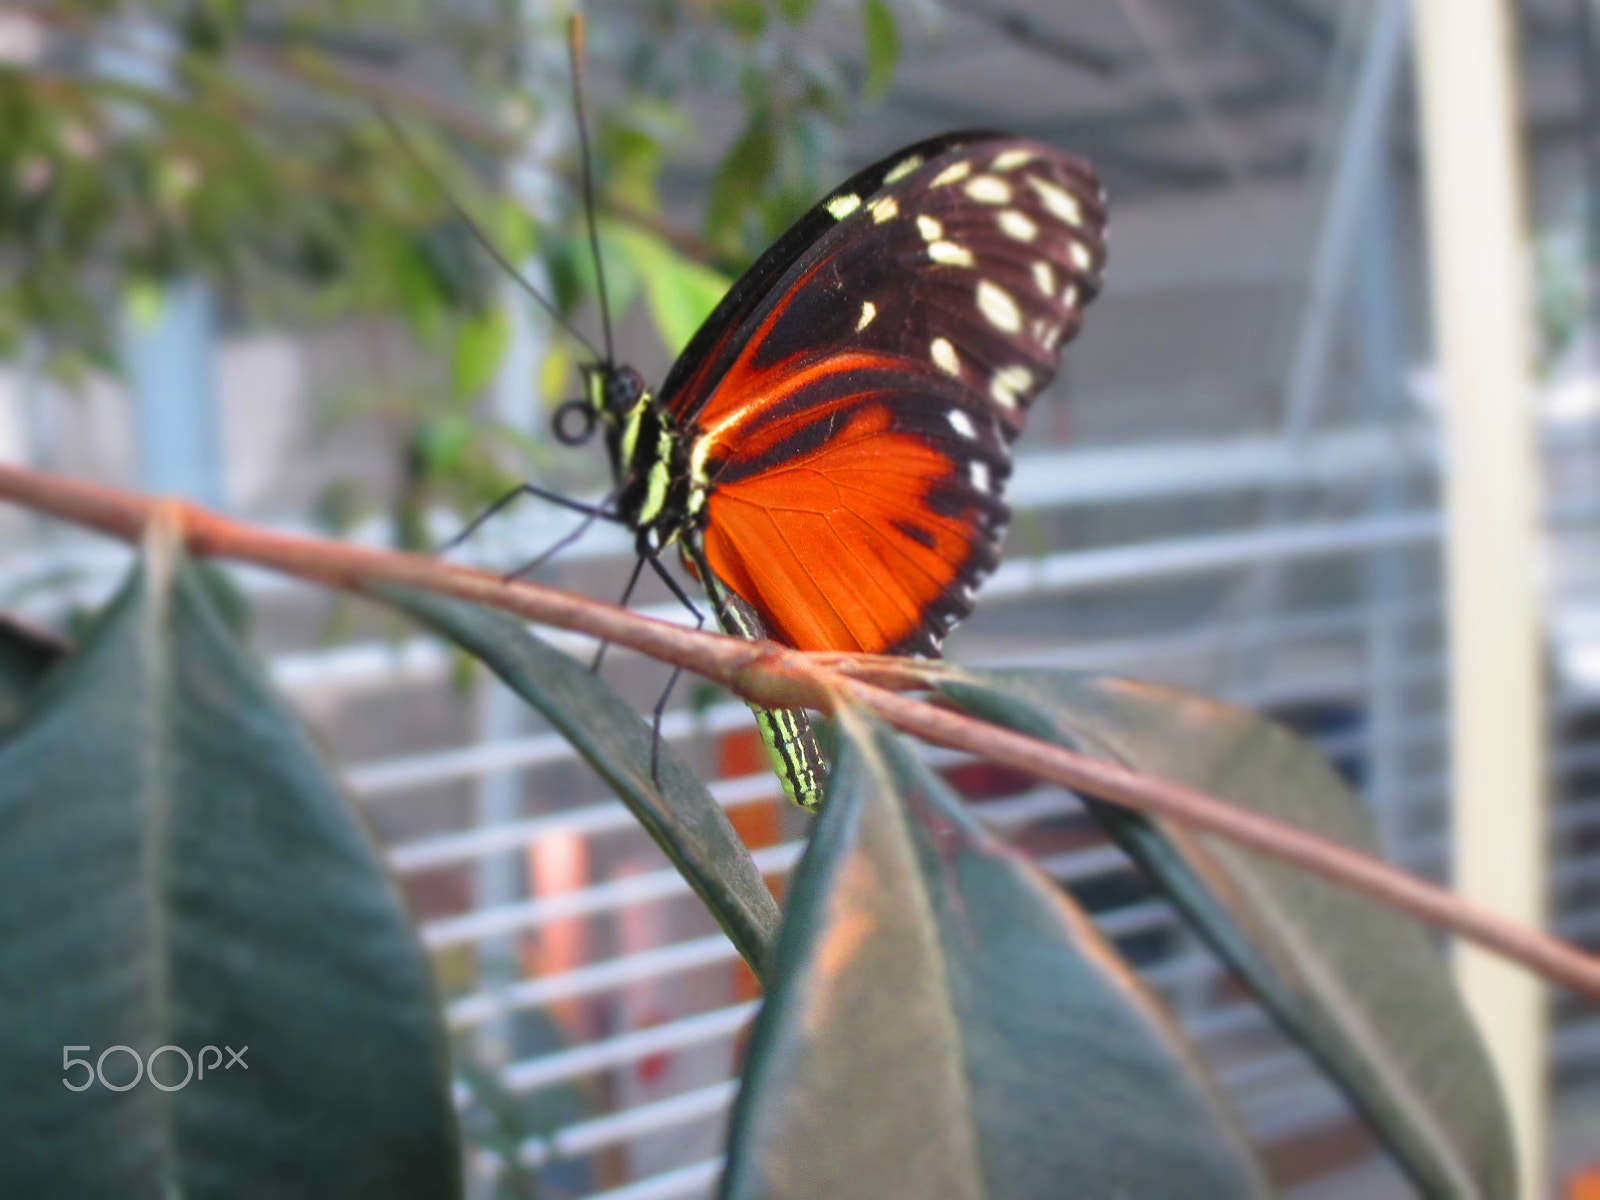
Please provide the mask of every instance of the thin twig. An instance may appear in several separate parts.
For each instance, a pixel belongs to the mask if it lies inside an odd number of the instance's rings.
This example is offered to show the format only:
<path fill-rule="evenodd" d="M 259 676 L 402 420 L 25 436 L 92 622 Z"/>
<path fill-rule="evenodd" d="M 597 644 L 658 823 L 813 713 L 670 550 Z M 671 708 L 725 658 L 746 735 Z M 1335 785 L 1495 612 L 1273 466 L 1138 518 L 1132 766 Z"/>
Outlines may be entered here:
<path fill-rule="evenodd" d="M 1600 958 L 1471 905 L 1453 894 L 1351 849 L 1183 786 L 1141 774 L 1003 729 L 888 689 L 921 686 L 915 672 L 896 673 L 883 659 L 837 655 L 811 655 L 766 643 L 752 643 L 656 621 L 605 603 L 532 583 L 508 582 L 488 573 L 422 557 L 268 532 L 181 502 L 154 498 L 10 465 L 0 465 L 0 497 L 132 542 L 157 514 L 176 525 L 187 547 L 196 554 L 253 563 L 330 586 L 364 593 L 373 582 L 412 586 L 509 611 L 526 619 L 585 633 L 693 671 L 761 704 L 831 710 L 841 697 L 860 705 L 900 730 L 941 746 L 964 750 L 1108 801 L 1178 821 L 1274 857 L 1466 938 L 1592 998 L 1600 999 Z"/>

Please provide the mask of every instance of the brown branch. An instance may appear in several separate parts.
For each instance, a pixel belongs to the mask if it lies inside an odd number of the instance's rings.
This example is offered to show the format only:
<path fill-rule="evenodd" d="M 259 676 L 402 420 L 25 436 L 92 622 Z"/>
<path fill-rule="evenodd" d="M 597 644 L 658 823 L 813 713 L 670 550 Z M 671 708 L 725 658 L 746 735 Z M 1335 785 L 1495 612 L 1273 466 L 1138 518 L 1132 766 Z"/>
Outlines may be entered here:
<path fill-rule="evenodd" d="M 831 710 L 841 698 L 858 704 L 900 730 L 941 746 L 963 750 L 1126 807 L 1162 816 L 1234 841 L 1437 925 L 1591 997 L 1600 1000 L 1600 958 L 1469 904 L 1452 893 L 1350 849 L 1184 786 L 1140 774 L 890 691 L 920 685 L 915 672 L 896 671 L 891 663 L 863 656 L 811 655 L 766 643 L 751 643 L 668 624 L 614 606 L 537 584 L 508 582 L 486 572 L 410 555 L 263 531 L 179 501 L 157 499 L 15 466 L 0 465 L 0 497 L 133 542 L 157 512 L 177 525 L 188 548 L 196 554 L 254 563 L 326 585 L 363 593 L 370 582 L 408 585 L 509 611 L 530 620 L 596 636 L 695 672 L 759 703 Z"/>

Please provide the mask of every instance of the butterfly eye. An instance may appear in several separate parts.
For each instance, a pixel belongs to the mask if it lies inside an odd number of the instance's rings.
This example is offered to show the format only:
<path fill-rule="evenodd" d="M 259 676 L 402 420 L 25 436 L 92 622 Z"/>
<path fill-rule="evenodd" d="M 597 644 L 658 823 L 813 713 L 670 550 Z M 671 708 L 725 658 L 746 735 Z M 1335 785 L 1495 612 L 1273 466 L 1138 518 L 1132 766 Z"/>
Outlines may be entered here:
<path fill-rule="evenodd" d="M 631 411 L 645 390 L 643 378 L 637 371 L 629 367 L 619 367 L 607 375 L 605 383 L 605 399 L 608 410 L 620 416 Z"/>
<path fill-rule="evenodd" d="M 577 446 L 586 443 L 593 435 L 597 421 L 596 413 L 589 401 L 575 398 L 564 403 L 556 410 L 552 422 L 552 428 L 557 440 L 568 446 Z"/>

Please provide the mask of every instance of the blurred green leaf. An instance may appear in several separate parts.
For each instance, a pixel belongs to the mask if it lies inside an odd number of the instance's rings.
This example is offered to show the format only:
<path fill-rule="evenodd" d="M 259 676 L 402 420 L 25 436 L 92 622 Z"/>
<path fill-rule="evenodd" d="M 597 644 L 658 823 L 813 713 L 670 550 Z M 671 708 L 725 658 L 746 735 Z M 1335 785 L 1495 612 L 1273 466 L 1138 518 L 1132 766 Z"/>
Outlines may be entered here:
<path fill-rule="evenodd" d="M 801 25 L 810 17 L 814 4 L 814 0 L 777 0 L 777 6 L 784 19 L 794 25 Z"/>
<path fill-rule="evenodd" d="M 444 414 L 424 419 L 417 425 L 414 436 L 414 444 L 419 463 L 428 479 L 438 479 L 459 473 L 474 442 L 476 432 L 470 418 L 455 414 Z"/>
<path fill-rule="evenodd" d="M 770 113 L 764 106 L 753 112 L 744 130 L 723 159 L 713 180 L 707 209 L 706 226 L 707 238 L 715 247 L 736 254 L 743 250 L 745 213 L 759 206 L 764 187 L 776 166 L 774 122 Z"/>
<path fill-rule="evenodd" d="M 599 141 L 599 154 L 605 164 L 605 189 L 607 196 L 633 206 L 643 212 L 654 212 L 658 206 L 658 178 L 664 157 L 662 144 L 658 136 L 637 124 L 626 124 L 613 118 L 603 125 Z"/>
<path fill-rule="evenodd" d="M 768 12 L 762 0 L 720 0 L 717 6 L 718 16 L 725 25 L 746 39 L 753 40 L 759 39 L 766 32 Z"/>
<path fill-rule="evenodd" d="M 674 354 L 683 348 L 726 292 L 730 281 L 722 275 L 681 255 L 666 243 L 637 226 L 618 223 L 608 226 L 608 238 L 628 255 L 645 290 L 652 317 L 664 345 Z"/>
<path fill-rule="evenodd" d="M 791 887 L 764 1006 L 750 1042 L 721 1194 L 727 1200 L 814 1200 L 819 1197 L 888 1200 L 919 1196 L 1032 1200 L 1047 1196 L 1221 1199 L 1268 1195 L 1258 1167 L 1193 1055 L 1137 979 L 1066 896 L 1031 864 L 989 836 L 901 738 L 845 713 L 838 723 L 843 744 L 823 810 Z"/>
<path fill-rule="evenodd" d="M 150 279 L 135 279 L 129 282 L 124 295 L 124 303 L 130 320 L 141 330 L 151 329 L 159 323 L 165 310 L 165 298 L 160 284 Z"/>
<path fill-rule="evenodd" d="M 1163 820 L 1092 801 L 1089 809 L 1262 999 L 1287 1032 L 1319 1060 L 1429 1197 L 1507 1200 L 1515 1194 L 1514 1156 L 1505 1109 L 1481 1040 L 1427 931 L 1407 916 L 1285 865 Z M 1357 799 L 1316 749 L 1272 721 L 1209 698 L 1127 680 L 1061 671 L 954 672 L 940 687 L 960 708 L 1002 725 L 1207 792 L 1375 856 L 1377 841 Z"/>
<path fill-rule="evenodd" d="M 900 53 L 898 24 L 892 8 L 885 0 L 864 0 L 862 15 L 867 67 L 866 96 L 872 100 L 880 100 L 888 91 Z"/>
<path fill-rule="evenodd" d="M 496 305 L 463 321 L 457 335 L 453 366 L 456 392 L 463 397 L 475 397 L 488 386 L 501 366 L 511 342 L 512 332 L 510 313 L 503 305 Z"/>
<path fill-rule="evenodd" d="M 66 654 L 69 647 L 66 640 L 44 630 L 37 629 L 0 612 L 0 735 L 18 718 L 34 688 L 50 669 Z"/>
<path fill-rule="evenodd" d="M 779 919 L 778 908 L 749 853 L 720 806 L 667 743 L 656 743 L 650 728 L 594 674 L 530 634 L 524 624 L 506 614 L 406 588 L 374 584 L 369 591 L 455 643 L 487 665 L 509 687 L 546 717 L 617 793 L 670 858 L 759 976 L 764 972 Z M 652 748 L 659 750 L 659 786 L 651 777 Z"/>
<path fill-rule="evenodd" d="M 560 243 L 552 246 L 548 262 L 558 302 L 570 312 L 585 298 L 599 299 L 592 247 L 586 229 L 581 229 Z M 614 321 L 626 313 L 637 297 L 640 281 L 638 269 L 631 254 L 613 238 L 616 223 L 602 218 L 598 224 L 600 249 L 604 264 L 608 298 Z"/>
<path fill-rule="evenodd" d="M 442 1031 L 425 960 L 375 850 L 305 732 L 235 644 L 188 568 L 158 550 L 134 574 L 79 650 L 52 672 L 0 751 L 0 980 L 0 1111 L 9 1149 L 0 1159 L 0 1193 L 9 1196 L 185 1196 L 202 1200 L 266 1194 L 337 1198 L 459 1196 L 459 1146 Z M 182 1087 L 183 1055 L 166 1050 L 148 1077 L 120 1094 L 97 1082 L 77 1092 L 87 1067 L 63 1068 L 64 1054 L 100 1064 L 113 1085 L 133 1078 L 132 1054 L 173 1045 L 198 1060 L 205 1046 L 248 1048 L 242 1069 L 213 1064 Z"/>

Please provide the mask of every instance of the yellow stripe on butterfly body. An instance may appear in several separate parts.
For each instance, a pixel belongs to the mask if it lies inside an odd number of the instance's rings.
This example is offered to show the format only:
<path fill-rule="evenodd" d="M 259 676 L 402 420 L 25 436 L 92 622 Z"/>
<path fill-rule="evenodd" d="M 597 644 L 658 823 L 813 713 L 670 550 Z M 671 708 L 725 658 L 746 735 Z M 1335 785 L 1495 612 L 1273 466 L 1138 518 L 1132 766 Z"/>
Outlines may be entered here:
<path fill-rule="evenodd" d="M 785 794 L 790 801 L 810 811 L 818 811 L 824 797 L 829 767 L 820 750 L 810 715 L 803 709 L 772 709 L 750 703 L 759 731 Z M 768 634 L 757 613 L 712 573 L 697 545 L 691 541 L 691 552 L 724 633 L 754 641 L 767 639 Z"/>

